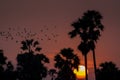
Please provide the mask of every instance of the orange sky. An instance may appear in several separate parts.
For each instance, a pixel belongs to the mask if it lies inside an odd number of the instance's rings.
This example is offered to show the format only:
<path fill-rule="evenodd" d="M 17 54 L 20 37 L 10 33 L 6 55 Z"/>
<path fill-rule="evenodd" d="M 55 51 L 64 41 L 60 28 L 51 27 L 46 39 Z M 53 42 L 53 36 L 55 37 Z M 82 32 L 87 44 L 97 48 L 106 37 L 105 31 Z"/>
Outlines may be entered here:
<path fill-rule="evenodd" d="M 43 48 L 42 52 L 44 52 L 53 62 L 53 56 L 57 53 L 63 48 L 66 47 L 66 48 L 70 47 L 74 49 L 76 54 L 77 52 L 81 59 L 82 64 L 84 59 L 80 52 L 77 49 L 78 44 L 80 43 L 80 39 L 78 37 L 74 39 L 70 39 L 70 38 L 67 33 L 72 30 L 72 28 L 70 24 L 76 20 L 80 17 L 81 17 L 84 12 L 89 9 L 98 10 L 103 16 L 103 21 L 102 21 L 105 27 L 105 29 L 99 41 L 98 42 L 96 49 L 96 53 L 97 63 L 99 66 L 99 63 L 106 61 L 112 61 L 117 64 L 118 67 L 120 67 L 120 41 L 120 36 L 119 38 L 120 30 L 120 8 L 119 10 L 120 4 L 119 6 L 120 1 L 118 0 L 92 0 L 88 1 L 82 0 L 69 0 L 69 2 L 66 0 L 18 0 L 20 1 L 12 0 L 1 0 L 0 3 L 0 31 L 8 31 L 9 26 L 10 27 L 16 30 L 11 31 L 11 33 L 14 37 L 14 39 L 12 40 L 7 40 L 6 42 L 6 38 L 0 37 L 0 49 L 4 50 L 6 56 L 8 56 L 8 59 L 13 61 L 14 64 L 15 62 L 16 55 L 20 52 L 19 46 L 20 48 L 20 42 L 16 43 L 16 40 L 20 41 L 25 39 L 15 35 L 16 32 L 22 32 L 24 27 L 25 28 L 31 30 L 34 34 L 34 32 L 38 34 L 32 38 L 38 39 L 36 38 L 38 37 L 41 44 L 42 49 Z M 92 55 L 90 52 L 88 56 L 88 60 L 89 68 L 92 68 Z M 52 33 L 59 35 L 53 39 Z M 45 37 L 45 34 L 49 36 L 52 39 L 48 41 L 48 37 Z M 45 32 L 40 32 L 41 28 Z M 16 29 L 19 27 L 21 29 Z M 40 40 L 42 38 L 45 40 Z M 48 30 L 45 29 L 49 28 L 48 29 Z M 24 36 L 26 36 L 25 33 Z M 52 67 L 52 62 L 51 65 Z"/>

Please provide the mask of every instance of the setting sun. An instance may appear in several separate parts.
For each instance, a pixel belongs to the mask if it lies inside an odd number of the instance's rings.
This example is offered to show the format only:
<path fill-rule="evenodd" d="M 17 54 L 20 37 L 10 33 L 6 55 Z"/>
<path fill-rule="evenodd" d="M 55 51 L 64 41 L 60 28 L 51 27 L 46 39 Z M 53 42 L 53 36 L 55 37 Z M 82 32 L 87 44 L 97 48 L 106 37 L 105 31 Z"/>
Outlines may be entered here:
<path fill-rule="evenodd" d="M 76 69 L 74 69 L 74 73 L 75 73 L 77 78 L 80 79 L 84 79 L 85 77 L 85 66 L 81 65 L 79 65 L 78 70 Z"/>

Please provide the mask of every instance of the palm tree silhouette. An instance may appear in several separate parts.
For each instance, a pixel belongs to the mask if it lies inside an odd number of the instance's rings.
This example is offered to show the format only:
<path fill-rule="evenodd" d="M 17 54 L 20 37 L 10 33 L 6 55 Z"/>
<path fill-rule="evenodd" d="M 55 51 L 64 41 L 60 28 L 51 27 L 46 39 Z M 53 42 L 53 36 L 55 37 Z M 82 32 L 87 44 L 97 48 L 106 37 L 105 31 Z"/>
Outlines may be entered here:
<path fill-rule="evenodd" d="M 78 66 L 80 62 L 78 61 L 80 61 L 77 55 L 72 52 L 74 51 L 70 48 L 65 49 L 67 48 L 63 49 L 62 48 L 61 52 L 56 55 L 54 59 L 55 61 L 55 69 L 56 67 L 59 71 L 58 70 L 58 75 L 56 79 L 57 80 L 76 80 L 76 77 L 74 73 L 73 74 L 73 69 L 78 68 Z"/>
<path fill-rule="evenodd" d="M 95 75 L 95 79 L 96 77 L 96 65 L 95 50 L 95 45 L 97 42 L 97 41 L 101 35 L 101 31 L 103 31 L 104 27 L 101 22 L 102 17 L 100 13 L 98 11 L 92 10 L 88 10 L 87 13 L 86 11 L 82 17 L 82 19 L 78 19 L 78 21 L 74 22 L 72 25 L 74 29 L 74 30 L 69 33 L 70 36 L 71 34 L 71 38 L 73 38 L 78 35 L 81 37 L 81 43 L 78 47 L 78 48 L 82 53 L 85 57 L 85 67 L 87 71 L 87 53 L 91 50 L 92 50 L 93 54 L 94 65 Z M 87 72 L 86 70 L 86 80 L 88 80 Z"/>
<path fill-rule="evenodd" d="M 94 66 L 95 74 L 95 79 L 97 80 L 96 75 L 96 64 L 95 51 L 95 46 L 96 48 L 95 44 L 97 43 L 97 39 L 98 41 L 100 36 L 101 36 L 101 32 L 103 31 L 104 27 L 101 22 L 102 17 L 100 13 L 98 11 L 90 10 L 92 11 L 88 11 L 87 14 L 86 12 L 84 16 L 88 18 L 86 22 L 91 23 L 87 26 L 89 27 L 89 31 L 88 36 L 89 34 L 89 41 L 90 39 L 89 44 L 91 51 L 92 49 L 93 55 Z"/>
<path fill-rule="evenodd" d="M 49 59 L 44 55 L 45 54 L 39 53 L 41 49 L 38 45 L 39 45 L 39 42 L 37 41 L 35 41 L 32 39 L 28 40 L 27 40 L 20 42 L 22 43 L 22 47 L 21 48 L 24 52 L 20 54 L 18 54 L 17 59 L 18 64 L 17 68 L 18 76 L 19 80 L 42 80 L 42 78 L 46 77 L 47 73 L 47 69 L 44 64 L 47 63 L 49 63 Z"/>
<path fill-rule="evenodd" d="M 119 69 L 118 71 L 118 69 L 114 63 L 112 62 L 104 62 L 103 64 L 102 62 L 97 70 L 97 80 L 120 80 L 120 76 L 119 78 L 120 75 L 119 73 L 120 71 Z"/>

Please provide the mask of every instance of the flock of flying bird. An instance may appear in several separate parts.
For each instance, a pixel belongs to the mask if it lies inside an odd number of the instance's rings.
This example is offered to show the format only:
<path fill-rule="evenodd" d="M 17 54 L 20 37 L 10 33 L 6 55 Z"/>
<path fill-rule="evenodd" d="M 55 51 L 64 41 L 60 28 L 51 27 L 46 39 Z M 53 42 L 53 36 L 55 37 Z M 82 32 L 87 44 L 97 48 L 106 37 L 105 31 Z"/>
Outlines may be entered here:
<path fill-rule="evenodd" d="M 37 39 L 42 41 L 45 40 L 55 40 L 53 41 L 57 42 L 57 38 L 59 35 L 55 33 L 57 32 L 51 32 L 50 34 L 49 28 L 45 26 L 45 28 L 44 26 L 42 30 L 41 28 L 38 32 L 34 32 L 34 31 L 27 28 L 18 28 L 20 27 L 12 28 L 10 27 L 6 30 L 8 31 L 0 31 L 0 40 L 15 40 L 17 44 L 20 40 L 18 39 L 23 39 L 21 40 L 26 39 Z M 56 27 L 55 25 L 54 30 Z"/>

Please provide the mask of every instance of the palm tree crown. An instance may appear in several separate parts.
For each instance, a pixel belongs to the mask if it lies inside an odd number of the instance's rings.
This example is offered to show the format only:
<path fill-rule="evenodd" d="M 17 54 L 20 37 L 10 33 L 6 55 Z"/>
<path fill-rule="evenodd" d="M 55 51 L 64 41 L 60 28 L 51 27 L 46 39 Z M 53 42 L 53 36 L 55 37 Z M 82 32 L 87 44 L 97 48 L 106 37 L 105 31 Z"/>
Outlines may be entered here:
<path fill-rule="evenodd" d="M 78 34 L 81 38 L 81 40 L 87 43 L 90 42 L 92 47 L 91 49 L 95 48 L 94 44 L 93 43 L 93 42 L 97 42 L 97 41 L 101 35 L 101 31 L 103 31 L 104 27 L 101 22 L 102 17 L 100 13 L 96 11 L 92 10 L 88 10 L 85 14 L 84 12 L 84 16 L 82 16 L 82 18 L 77 20 L 77 21 L 72 24 L 72 25 L 74 29 L 74 30 L 69 33 L 70 36 L 71 34 L 71 38 L 73 38 L 77 36 Z"/>
<path fill-rule="evenodd" d="M 54 59 L 56 63 L 55 62 L 55 67 L 58 68 L 59 72 L 58 70 L 58 78 L 57 76 L 56 80 L 76 80 L 75 74 L 73 73 L 73 69 L 78 68 L 78 66 L 80 62 L 78 61 L 80 61 L 77 55 L 74 54 L 72 49 L 71 48 L 65 49 L 67 48 L 63 49 L 62 49 L 60 53 L 55 56 L 55 59 Z"/>

